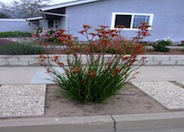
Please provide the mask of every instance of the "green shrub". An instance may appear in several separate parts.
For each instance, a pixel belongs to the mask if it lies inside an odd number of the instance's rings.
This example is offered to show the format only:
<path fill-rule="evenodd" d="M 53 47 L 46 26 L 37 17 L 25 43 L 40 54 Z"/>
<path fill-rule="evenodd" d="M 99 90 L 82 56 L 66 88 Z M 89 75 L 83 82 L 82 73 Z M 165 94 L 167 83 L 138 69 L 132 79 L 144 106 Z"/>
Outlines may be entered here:
<path fill-rule="evenodd" d="M 6 37 L 4 38 L 9 37 L 31 37 L 31 33 L 27 32 L 15 31 L 10 31 L 6 32 L 0 32 L 0 37 Z"/>
<path fill-rule="evenodd" d="M 172 41 L 168 38 L 166 38 L 162 40 L 158 40 L 152 45 L 154 49 L 154 51 L 167 52 L 171 49 L 167 48 L 167 46 L 172 45 Z"/>
<path fill-rule="evenodd" d="M 2 45 L 0 45 L 0 54 L 3 55 L 27 55 L 38 54 L 42 54 L 46 52 L 46 49 L 43 47 L 42 46 L 28 43 L 19 43 L 13 42 L 15 43 L 10 43 Z"/>

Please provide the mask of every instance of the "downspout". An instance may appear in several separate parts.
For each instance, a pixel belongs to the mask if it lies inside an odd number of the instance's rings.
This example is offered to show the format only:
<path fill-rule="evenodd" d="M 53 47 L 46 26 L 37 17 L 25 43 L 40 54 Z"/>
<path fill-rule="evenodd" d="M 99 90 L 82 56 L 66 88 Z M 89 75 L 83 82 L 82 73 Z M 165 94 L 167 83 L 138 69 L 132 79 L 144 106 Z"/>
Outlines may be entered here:
<path fill-rule="evenodd" d="M 39 13 L 44 14 L 50 15 L 59 16 L 65 17 L 65 29 L 67 33 L 69 29 L 69 23 L 68 25 L 69 20 L 68 16 L 65 14 L 56 13 L 46 12 L 39 11 Z"/>

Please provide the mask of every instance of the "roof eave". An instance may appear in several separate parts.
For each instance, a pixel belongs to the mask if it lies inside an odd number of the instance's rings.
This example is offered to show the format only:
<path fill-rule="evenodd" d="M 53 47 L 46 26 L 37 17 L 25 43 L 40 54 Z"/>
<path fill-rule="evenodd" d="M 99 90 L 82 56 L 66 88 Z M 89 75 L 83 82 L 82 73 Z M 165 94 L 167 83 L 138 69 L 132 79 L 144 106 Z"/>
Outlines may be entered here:
<path fill-rule="evenodd" d="M 99 1 L 100 0 L 85 0 L 81 1 L 77 1 L 69 2 L 61 4 L 51 5 L 53 6 L 45 7 L 41 8 L 41 11 L 46 11 L 55 9 L 67 7 L 72 6 L 83 4 L 86 4 L 87 3 Z"/>
<path fill-rule="evenodd" d="M 42 17 L 31 17 L 33 18 L 28 18 L 25 20 L 29 21 L 42 20 L 44 18 Z"/>

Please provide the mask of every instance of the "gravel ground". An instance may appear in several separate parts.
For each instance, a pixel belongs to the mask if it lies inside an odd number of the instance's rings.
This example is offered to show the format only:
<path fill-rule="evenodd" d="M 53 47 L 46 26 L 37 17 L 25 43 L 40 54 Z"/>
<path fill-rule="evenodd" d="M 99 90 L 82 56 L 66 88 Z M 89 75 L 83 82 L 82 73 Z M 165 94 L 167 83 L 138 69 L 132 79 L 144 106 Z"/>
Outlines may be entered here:
<path fill-rule="evenodd" d="M 166 81 L 164 82 L 133 82 L 131 83 L 140 89 L 151 97 L 153 98 L 164 106 L 168 109 L 184 109 L 184 89 L 172 83 Z"/>
<path fill-rule="evenodd" d="M 45 100 L 46 89 L 46 85 L 2 85 L 0 88 L 0 117 L 5 117 L 24 116 L 33 116 L 42 115 L 44 114 Z"/>

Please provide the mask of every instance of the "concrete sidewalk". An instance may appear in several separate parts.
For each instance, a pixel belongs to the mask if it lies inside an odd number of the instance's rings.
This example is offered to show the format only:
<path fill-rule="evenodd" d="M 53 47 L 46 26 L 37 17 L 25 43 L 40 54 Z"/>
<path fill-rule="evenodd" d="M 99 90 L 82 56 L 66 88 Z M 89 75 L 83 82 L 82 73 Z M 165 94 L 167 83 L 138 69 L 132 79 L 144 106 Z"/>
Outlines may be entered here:
<path fill-rule="evenodd" d="M 52 79 L 48 73 L 46 71 L 44 67 L 0 67 L 0 84 L 48 84 L 53 83 L 53 82 L 49 80 Z M 136 77 L 135 79 L 131 80 L 132 81 L 180 81 L 184 80 L 184 66 L 144 66 L 139 69 L 136 71 L 140 72 Z M 64 72 L 61 70 L 60 68 L 60 72 Z"/>

